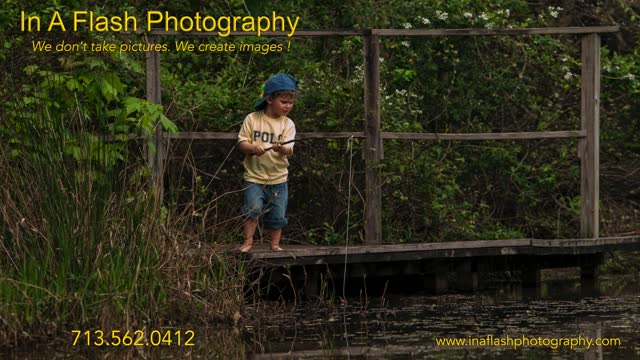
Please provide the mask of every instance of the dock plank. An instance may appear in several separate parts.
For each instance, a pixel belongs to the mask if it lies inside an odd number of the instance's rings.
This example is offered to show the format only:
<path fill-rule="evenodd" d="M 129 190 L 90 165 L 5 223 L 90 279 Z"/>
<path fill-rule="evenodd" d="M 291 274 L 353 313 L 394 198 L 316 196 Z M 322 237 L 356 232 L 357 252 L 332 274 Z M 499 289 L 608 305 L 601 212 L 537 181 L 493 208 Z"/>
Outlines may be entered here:
<path fill-rule="evenodd" d="M 271 251 L 268 246 L 257 245 L 245 256 L 249 259 L 276 265 L 337 264 L 346 262 L 353 263 L 407 261 L 441 258 L 456 258 L 521 255 L 539 255 L 588 254 L 621 250 L 640 250 L 640 236 L 626 236 L 589 239 L 520 239 L 498 240 L 460 241 L 435 243 L 417 243 L 403 244 L 332 246 L 321 245 L 317 246 L 307 245 L 283 245 L 284 251 L 280 252 Z"/>

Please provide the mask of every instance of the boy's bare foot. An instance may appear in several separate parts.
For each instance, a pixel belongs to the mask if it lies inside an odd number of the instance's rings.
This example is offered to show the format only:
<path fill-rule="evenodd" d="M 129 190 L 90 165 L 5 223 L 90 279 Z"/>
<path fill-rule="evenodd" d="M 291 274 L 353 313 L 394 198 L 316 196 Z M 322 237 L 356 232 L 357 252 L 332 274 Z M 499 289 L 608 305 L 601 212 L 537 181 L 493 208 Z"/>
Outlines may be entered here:
<path fill-rule="evenodd" d="M 271 245 L 271 250 L 274 251 L 283 251 L 283 249 L 278 245 Z"/>
<path fill-rule="evenodd" d="M 246 242 L 239 248 L 240 252 L 241 252 L 245 253 L 249 251 L 252 247 L 252 243 L 246 243 Z"/>

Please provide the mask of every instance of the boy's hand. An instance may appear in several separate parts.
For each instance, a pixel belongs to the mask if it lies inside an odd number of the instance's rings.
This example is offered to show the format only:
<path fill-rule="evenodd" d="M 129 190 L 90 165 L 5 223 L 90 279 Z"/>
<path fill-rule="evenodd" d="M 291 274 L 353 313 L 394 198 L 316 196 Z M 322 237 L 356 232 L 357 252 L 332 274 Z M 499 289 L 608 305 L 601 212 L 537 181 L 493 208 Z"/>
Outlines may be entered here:
<path fill-rule="evenodd" d="M 272 146 L 272 150 L 278 153 L 280 153 L 284 155 L 289 155 L 290 151 L 288 147 L 284 145 L 283 146 L 281 142 L 278 142 Z"/>
<path fill-rule="evenodd" d="M 253 152 L 254 155 L 260 156 L 264 154 L 265 153 L 265 149 L 260 145 L 254 145 Z"/>

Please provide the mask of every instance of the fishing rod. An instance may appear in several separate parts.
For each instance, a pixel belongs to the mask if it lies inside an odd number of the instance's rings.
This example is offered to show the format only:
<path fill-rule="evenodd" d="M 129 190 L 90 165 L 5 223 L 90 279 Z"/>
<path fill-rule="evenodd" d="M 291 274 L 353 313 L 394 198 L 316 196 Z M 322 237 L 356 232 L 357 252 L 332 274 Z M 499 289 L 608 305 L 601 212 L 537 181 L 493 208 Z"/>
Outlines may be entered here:
<path fill-rule="evenodd" d="M 282 143 L 279 145 L 285 145 L 290 143 L 297 142 L 305 140 L 309 140 L 307 139 L 292 139 L 294 140 L 289 140 Z M 265 152 L 271 150 L 272 150 L 273 146 L 269 147 L 264 149 Z M 256 154 L 249 154 L 249 156 L 253 156 Z"/>
<path fill-rule="evenodd" d="M 290 140 L 282 143 L 279 145 L 285 145 L 293 142 L 305 140 L 303 139 L 292 139 L 294 140 Z M 265 152 L 270 150 L 274 147 L 272 145 L 271 147 L 265 148 Z"/>

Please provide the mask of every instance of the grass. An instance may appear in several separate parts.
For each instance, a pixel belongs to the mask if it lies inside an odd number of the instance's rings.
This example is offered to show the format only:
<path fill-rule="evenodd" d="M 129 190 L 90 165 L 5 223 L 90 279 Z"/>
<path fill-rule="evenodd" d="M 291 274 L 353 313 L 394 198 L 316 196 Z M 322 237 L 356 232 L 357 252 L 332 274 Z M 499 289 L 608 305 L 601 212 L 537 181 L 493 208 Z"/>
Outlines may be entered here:
<path fill-rule="evenodd" d="M 207 244 L 206 234 L 191 227 L 189 218 L 159 204 L 150 183 L 146 165 L 123 146 L 115 147 L 80 130 L 73 132 L 53 122 L 25 122 L 19 127 L 3 128 L 0 136 L 14 141 L 0 141 L 0 176 L 3 180 L 0 204 L 0 346 L 16 346 L 31 338 L 78 329 L 138 329 L 147 324 L 163 324 L 181 322 L 231 322 L 238 319 L 244 300 L 244 270 L 236 266 L 233 259 L 210 245 L 195 251 L 195 244 Z"/>

